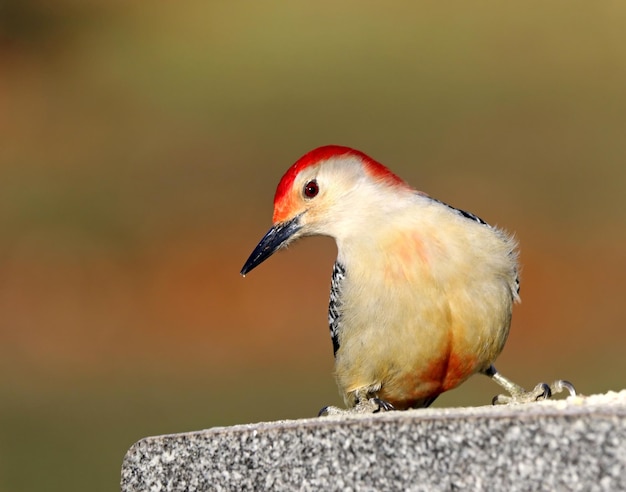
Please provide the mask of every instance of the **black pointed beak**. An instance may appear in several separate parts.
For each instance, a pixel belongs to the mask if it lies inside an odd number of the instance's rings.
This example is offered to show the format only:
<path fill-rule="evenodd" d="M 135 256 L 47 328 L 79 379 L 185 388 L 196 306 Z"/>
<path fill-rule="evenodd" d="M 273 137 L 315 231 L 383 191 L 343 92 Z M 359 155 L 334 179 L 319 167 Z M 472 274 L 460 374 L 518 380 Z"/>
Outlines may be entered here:
<path fill-rule="evenodd" d="M 301 229 L 300 220 L 300 215 L 299 215 L 288 221 L 274 225 L 264 236 L 253 251 L 245 263 L 241 271 L 241 275 L 245 275 L 268 258 L 282 246 L 287 244 L 294 234 Z"/>

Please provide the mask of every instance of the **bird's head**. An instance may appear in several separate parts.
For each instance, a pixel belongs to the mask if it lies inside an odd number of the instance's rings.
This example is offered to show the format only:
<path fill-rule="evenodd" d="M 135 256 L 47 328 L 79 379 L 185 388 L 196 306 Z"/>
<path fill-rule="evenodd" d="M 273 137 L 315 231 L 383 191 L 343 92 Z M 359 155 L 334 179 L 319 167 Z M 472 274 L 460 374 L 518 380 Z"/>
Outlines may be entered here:
<path fill-rule="evenodd" d="M 241 270 L 242 276 L 252 270 L 275 252 L 300 237 L 310 235 L 325 235 L 337 238 L 349 233 L 356 224 L 362 224 L 373 218 L 367 210 L 382 212 L 393 201 L 385 191 L 412 191 L 408 184 L 384 166 L 363 153 L 348 147 L 329 145 L 312 150 L 293 164 L 282 177 L 277 187 L 274 199 L 273 225 L 256 247 Z"/>

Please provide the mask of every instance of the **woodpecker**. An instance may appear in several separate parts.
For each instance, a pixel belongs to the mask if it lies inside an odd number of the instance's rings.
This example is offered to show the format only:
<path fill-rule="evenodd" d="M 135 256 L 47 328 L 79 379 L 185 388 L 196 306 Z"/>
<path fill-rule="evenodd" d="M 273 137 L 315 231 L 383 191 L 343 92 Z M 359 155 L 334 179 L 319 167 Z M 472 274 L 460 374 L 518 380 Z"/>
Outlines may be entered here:
<path fill-rule="evenodd" d="M 279 182 L 274 197 L 273 225 L 254 250 L 240 272 L 244 276 L 278 250 L 304 236 L 319 235 L 330 236 L 336 241 L 338 254 L 332 272 L 328 318 L 335 359 L 335 377 L 346 406 L 356 411 L 373 411 L 427 407 L 442 393 L 458 386 L 473 374 L 481 373 L 490 377 L 510 394 L 494 397 L 494 403 L 523 402 L 547 398 L 564 388 L 575 394 L 573 386 L 566 381 L 557 381 L 551 385 L 542 382 L 529 392 L 498 373 L 493 364 L 503 348 L 509 333 L 513 304 L 519 300 L 518 254 L 516 240 L 501 229 L 491 226 L 474 214 L 453 207 L 413 188 L 386 167 L 358 150 L 331 144 L 308 152 L 290 167 Z M 325 407 L 323 414 L 339 412 L 333 407 Z"/>

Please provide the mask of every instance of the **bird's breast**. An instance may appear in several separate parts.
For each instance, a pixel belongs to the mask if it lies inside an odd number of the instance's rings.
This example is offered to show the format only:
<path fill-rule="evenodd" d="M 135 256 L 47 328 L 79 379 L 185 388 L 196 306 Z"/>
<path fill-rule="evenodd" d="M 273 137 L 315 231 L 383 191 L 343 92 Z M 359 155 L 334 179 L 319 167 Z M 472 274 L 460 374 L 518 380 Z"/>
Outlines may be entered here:
<path fill-rule="evenodd" d="M 504 264 L 505 269 L 490 265 L 471 242 L 446 244 L 445 238 L 434 234 L 427 236 L 422 231 L 404 229 L 387 236 L 375 247 L 364 248 L 358 255 L 353 252 L 344 261 L 340 253 L 339 259 L 344 268 L 336 306 L 340 320 L 337 331 L 336 373 L 339 386 L 347 393 L 362 387 L 381 385 L 379 396 L 402 407 L 402 400 L 407 405 L 455 387 L 495 358 L 502 348 L 510 322 L 512 299 L 506 276 L 509 263 L 500 259 L 493 265 Z"/>

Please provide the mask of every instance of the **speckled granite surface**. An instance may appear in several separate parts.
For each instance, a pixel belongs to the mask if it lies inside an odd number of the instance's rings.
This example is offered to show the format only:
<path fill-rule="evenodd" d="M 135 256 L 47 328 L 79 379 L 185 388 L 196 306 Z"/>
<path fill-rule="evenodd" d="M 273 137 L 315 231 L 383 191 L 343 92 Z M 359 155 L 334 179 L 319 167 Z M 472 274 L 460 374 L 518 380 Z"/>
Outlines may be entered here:
<path fill-rule="evenodd" d="M 340 416 L 244 425 L 142 439 L 131 447 L 123 461 L 121 486 L 122 492 L 155 491 L 263 490 L 340 491 L 361 490 L 502 490 L 513 491 L 594 490 L 613 491 L 626 490 L 626 391 L 588 397 L 572 397 L 566 400 L 514 406 L 432 409 L 370 415 Z"/>

